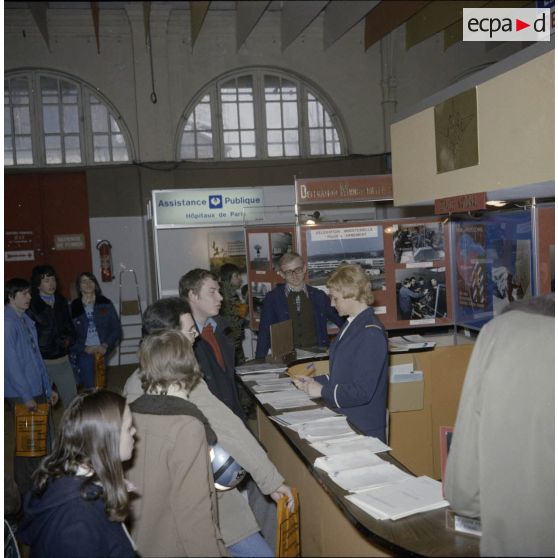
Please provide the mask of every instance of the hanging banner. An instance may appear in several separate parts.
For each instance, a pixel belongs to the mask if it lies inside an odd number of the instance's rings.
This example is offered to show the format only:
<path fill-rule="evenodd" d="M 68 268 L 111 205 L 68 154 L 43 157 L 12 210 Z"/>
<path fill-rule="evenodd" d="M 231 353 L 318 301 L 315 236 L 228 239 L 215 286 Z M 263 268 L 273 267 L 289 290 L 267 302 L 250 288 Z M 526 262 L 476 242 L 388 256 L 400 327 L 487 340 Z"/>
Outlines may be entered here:
<path fill-rule="evenodd" d="M 331 178 L 297 179 L 295 183 L 296 185 L 297 201 L 300 205 L 320 203 L 339 202 L 349 202 L 391 200 L 393 199 L 392 175 L 370 175 L 368 176 L 338 177 Z"/>
<path fill-rule="evenodd" d="M 263 192 L 262 188 L 224 189 L 215 190 L 208 188 L 203 189 L 163 190 L 153 191 L 153 211 L 156 226 L 181 227 L 187 226 L 220 225 L 238 224 L 248 221 L 257 221 L 263 219 Z M 249 218 L 246 214 L 249 210 Z"/>

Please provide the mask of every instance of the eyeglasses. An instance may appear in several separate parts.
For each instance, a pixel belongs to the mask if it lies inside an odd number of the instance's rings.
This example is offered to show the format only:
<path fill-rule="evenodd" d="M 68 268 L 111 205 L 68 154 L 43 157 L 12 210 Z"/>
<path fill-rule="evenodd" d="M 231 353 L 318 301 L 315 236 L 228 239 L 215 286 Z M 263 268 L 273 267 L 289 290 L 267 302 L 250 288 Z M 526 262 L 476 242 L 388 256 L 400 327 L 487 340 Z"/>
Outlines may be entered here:
<path fill-rule="evenodd" d="M 283 272 L 286 276 L 290 277 L 296 275 L 294 274 L 298 275 L 302 274 L 304 271 L 304 267 L 298 267 L 293 270 L 284 270 Z"/>

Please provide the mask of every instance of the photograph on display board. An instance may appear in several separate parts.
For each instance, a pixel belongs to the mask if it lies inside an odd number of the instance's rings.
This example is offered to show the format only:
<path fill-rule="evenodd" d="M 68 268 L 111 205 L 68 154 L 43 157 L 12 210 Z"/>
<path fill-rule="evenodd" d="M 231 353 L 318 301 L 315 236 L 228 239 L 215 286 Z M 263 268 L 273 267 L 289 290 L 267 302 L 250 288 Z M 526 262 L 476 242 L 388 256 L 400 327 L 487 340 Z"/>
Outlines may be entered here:
<path fill-rule="evenodd" d="M 250 270 L 270 272 L 270 269 L 269 234 L 266 232 L 259 232 L 257 233 L 248 233 L 249 254 Z"/>
<path fill-rule="evenodd" d="M 428 262 L 446 258 L 445 257 L 443 226 L 441 222 L 434 223 L 414 224 L 405 224 L 393 225 L 393 248 L 395 263 L 405 264 L 405 263 Z"/>
<path fill-rule="evenodd" d="M 385 269 L 383 235 L 383 229 L 379 226 L 353 226 L 355 227 L 310 229 L 306 229 L 306 252 L 309 284 L 317 287 L 325 285 L 330 274 L 342 264 L 360 264 L 370 277 L 373 291 L 385 288 Z"/>
<path fill-rule="evenodd" d="M 487 320 L 500 313 L 509 303 L 529 296 L 533 293 L 532 276 L 532 256 L 531 221 L 529 212 L 516 212 L 505 214 L 488 215 L 480 222 L 455 222 L 456 261 L 457 265 L 457 322 L 468 322 L 473 327 L 481 327 Z"/>
<path fill-rule="evenodd" d="M 554 253 L 555 231 L 555 211 L 554 206 L 539 206 L 537 213 L 538 255 L 539 291 L 540 295 L 554 292 Z"/>
<path fill-rule="evenodd" d="M 263 304 L 263 300 L 267 293 L 271 291 L 272 287 L 271 283 L 263 282 L 251 282 L 252 311 L 253 310 L 252 316 L 255 321 L 260 319 L 261 308 Z"/>
<path fill-rule="evenodd" d="M 293 237 L 292 233 L 286 232 L 273 232 L 271 235 L 271 239 L 272 261 L 273 267 L 277 272 L 278 268 L 278 263 L 280 259 L 285 253 L 289 253 L 293 251 L 292 245 L 293 243 Z"/>
<path fill-rule="evenodd" d="M 231 263 L 237 266 L 244 275 L 246 272 L 246 260 L 244 231 L 232 231 L 228 232 L 224 231 L 209 233 L 208 238 L 209 251 L 210 271 L 217 274 L 224 263 Z"/>
<path fill-rule="evenodd" d="M 445 267 L 429 268 L 400 269 L 395 271 L 397 307 L 397 320 L 424 320 L 440 318 L 446 318 L 448 313 L 447 296 L 447 291 L 445 283 Z"/>

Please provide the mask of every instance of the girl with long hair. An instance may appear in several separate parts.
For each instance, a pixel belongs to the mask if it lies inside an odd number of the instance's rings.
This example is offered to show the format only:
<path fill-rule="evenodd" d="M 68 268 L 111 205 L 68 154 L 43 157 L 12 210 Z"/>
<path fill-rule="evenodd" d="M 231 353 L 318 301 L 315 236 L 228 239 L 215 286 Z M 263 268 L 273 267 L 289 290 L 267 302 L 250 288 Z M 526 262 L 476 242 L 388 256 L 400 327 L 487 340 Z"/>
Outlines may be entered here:
<path fill-rule="evenodd" d="M 95 378 L 96 360 L 100 358 L 104 359 L 106 365 L 107 358 L 115 348 L 121 336 L 121 324 L 112 302 L 102 294 L 101 289 L 95 275 L 89 272 L 81 272 L 76 279 L 76 289 L 79 296 L 71 302 L 71 315 L 76 334 L 76 341 L 70 350 L 73 362 L 78 371 L 79 383 L 85 388 L 95 387 Z"/>
<path fill-rule="evenodd" d="M 121 395 L 105 390 L 95 390 L 78 394 L 64 413 L 52 452 L 45 458 L 33 475 L 34 483 L 33 491 L 25 505 L 24 518 L 17 533 L 18 539 L 31 547 L 31 557 L 51 558 L 90 557 L 124 558 L 136 556 L 133 543 L 123 523 L 129 512 L 129 501 L 127 483 L 124 478 L 122 462 L 129 460 L 133 454 L 135 430 L 130 409 Z"/>

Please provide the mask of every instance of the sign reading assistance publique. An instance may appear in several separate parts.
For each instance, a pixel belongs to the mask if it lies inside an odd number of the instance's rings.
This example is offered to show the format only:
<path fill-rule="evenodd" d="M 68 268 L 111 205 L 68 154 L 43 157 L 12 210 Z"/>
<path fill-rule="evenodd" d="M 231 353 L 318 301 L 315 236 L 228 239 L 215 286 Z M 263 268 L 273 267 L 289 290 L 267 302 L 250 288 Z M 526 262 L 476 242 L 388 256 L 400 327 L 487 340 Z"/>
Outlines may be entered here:
<path fill-rule="evenodd" d="M 156 226 L 190 226 L 238 224 L 247 221 L 260 220 L 264 204 L 262 188 L 224 189 L 208 189 L 153 190 L 153 206 Z"/>

